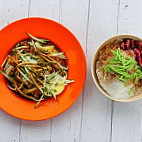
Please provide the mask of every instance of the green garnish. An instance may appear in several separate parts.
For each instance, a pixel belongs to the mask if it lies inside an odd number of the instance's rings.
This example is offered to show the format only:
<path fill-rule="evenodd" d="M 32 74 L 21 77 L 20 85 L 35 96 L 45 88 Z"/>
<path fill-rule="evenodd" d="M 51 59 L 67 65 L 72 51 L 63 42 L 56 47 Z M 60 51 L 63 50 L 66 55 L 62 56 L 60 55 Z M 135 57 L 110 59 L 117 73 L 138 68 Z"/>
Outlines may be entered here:
<path fill-rule="evenodd" d="M 39 102 L 38 100 L 34 107 L 36 109 L 39 104 L 42 100 L 44 96 L 44 94 L 43 94 L 40 99 Z"/>
<path fill-rule="evenodd" d="M 46 43 L 50 40 L 42 39 L 35 37 L 32 35 L 28 33 L 27 34 L 28 36 L 32 38 L 32 39 L 41 43 Z"/>
<path fill-rule="evenodd" d="M 137 63 L 137 62 L 130 57 L 131 56 L 125 57 L 125 55 L 120 53 L 120 48 L 118 48 L 117 51 L 112 50 L 112 52 L 114 56 L 113 58 L 107 61 L 107 65 L 103 66 L 104 71 L 110 73 L 114 73 L 116 76 L 116 78 L 124 83 L 124 85 L 127 85 L 128 82 L 130 82 L 134 84 L 136 84 L 138 80 L 138 79 L 142 79 L 142 73 L 141 68 Z M 130 89 L 130 93 L 132 93 L 133 89 Z"/>
<path fill-rule="evenodd" d="M 129 91 L 129 96 L 134 90 L 134 86 L 132 86 Z"/>

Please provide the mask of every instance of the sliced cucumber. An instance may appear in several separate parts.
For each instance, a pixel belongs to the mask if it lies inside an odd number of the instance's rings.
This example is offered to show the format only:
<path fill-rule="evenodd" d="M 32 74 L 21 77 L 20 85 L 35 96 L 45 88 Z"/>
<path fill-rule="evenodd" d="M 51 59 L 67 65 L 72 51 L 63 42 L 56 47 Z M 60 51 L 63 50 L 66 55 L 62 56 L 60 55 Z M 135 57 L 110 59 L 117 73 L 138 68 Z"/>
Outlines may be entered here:
<path fill-rule="evenodd" d="M 54 87 L 50 90 L 54 93 L 53 94 L 57 96 L 58 95 L 64 90 L 65 86 L 63 85 L 59 85 Z"/>
<path fill-rule="evenodd" d="M 36 47 L 40 50 L 45 51 L 52 52 L 54 49 L 54 45 L 47 45 L 41 46 L 43 45 L 38 42 L 35 42 Z"/>

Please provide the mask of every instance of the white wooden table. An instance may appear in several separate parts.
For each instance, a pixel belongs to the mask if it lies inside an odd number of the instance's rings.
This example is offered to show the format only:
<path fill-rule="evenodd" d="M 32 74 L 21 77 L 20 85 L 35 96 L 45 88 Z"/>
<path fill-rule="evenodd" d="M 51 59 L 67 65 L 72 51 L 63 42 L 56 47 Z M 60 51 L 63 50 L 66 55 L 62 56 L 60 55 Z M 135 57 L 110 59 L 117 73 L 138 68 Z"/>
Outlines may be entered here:
<path fill-rule="evenodd" d="M 87 75 L 85 87 L 80 96 L 74 105 L 62 114 L 54 118 L 47 120 L 37 122 L 25 121 L 13 117 L 0 110 L 0 142 L 142 142 L 142 100 L 132 103 L 120 103 L 112 101 L 102 95 L 95 86 L 92 79 L 90 69 L 91 62 L 94 52 L 100 44 L 110 37 L 115 35 L 127 33 L 142 37 L 142 0 L 0 0 L 0 29 L 2 28 L 11 22 L 26 17 L 43 17 L 52 19 L 61 23 L 73 32 L 80 42 L 86 54 L 87 64 Z"/>

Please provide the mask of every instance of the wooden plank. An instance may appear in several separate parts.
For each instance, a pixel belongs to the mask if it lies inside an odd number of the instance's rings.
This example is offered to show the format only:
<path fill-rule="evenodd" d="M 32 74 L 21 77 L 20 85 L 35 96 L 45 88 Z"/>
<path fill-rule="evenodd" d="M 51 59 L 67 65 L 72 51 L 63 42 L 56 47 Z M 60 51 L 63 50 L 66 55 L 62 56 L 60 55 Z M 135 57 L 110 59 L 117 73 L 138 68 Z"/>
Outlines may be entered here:
<path fill-rule="evenodd" d="M 81 95 L 74 105 L 69 109 L 65 112 L 59 116 L 56 116 L 58 117 L 52 119 L 52 130 L 51 141 L 54 142 L 62 141 L 63 142 L 79 142 L 80 138 L 80 135 L 82 110 L 82 93 Z M 86 52 L 86 35 L 87 23 L 88 11 L 88 7 L 89 1 L 83 0 L 77 0 L 79 1 L 73 0 L 69 0 L 67 1 L 61 1 L 60 8 L 60 22 L 72 31 L 79 40 L 85 52 Z"/>
<path fill-rule="evenodd" d="M 141 135 L 142 137 L 141 130 L 141 112 L 142 114 L 141 106 L 142 100 L 139 101 L 131 103 L 121 103 L 115 102 L 114 104 L 114 108 L 113 113 L 114 111 L 113 117 L 112 126 L 112 142 L 118 142 L 122 141 L 129 142 L 141 142 Z M 141 6 L 141 2 L 140 0 L 130 1 L 124 0 L 120 0 L 120 6 L 119 11 L 118 34 L 131 34 L 136 35 L 140 37 L 142 37 L 142 30 L 141 26 L 142 24 L 141 15 L 142 11 Z"/>
<path fill-rule="evenodd" d="M 0 141 L 7 142 L 19 142 L 19 132 L 20 120 L 11 116 L 4 112 L 5 111 L 0 110 Z"/>
<path fill-rule="evenodd" d="M 123 140 L 123 141 L 128 142 L 132 141 L 133 142 L 141 142 L 141 105 L 142 101 L 137 101 L 139 102 L 127 103 L 114 103 L 113 117 L 112 126 L 112 142 L 119 142 Z"/>
<path fill-rule="evenodd" d="M 47 120 L 41 121 L 26 121 L 22 120 L 21 123 L 21 128 L 19 134 L 20 132 L 20 142 L 50 142 L 51 138 L 50 139 L 51 129 L 51 119 Z"/>
<path fill-rule="evenodd" d="M 24 121 L 22 120 L 21 124 L 20 137 L 20 141 L 23 142 L 50 142 L 51 140 L 51 128 L 52 122 L 51 124 L 52 119 L 50 119 L 48 120 L 36 122 L 32 122 Z M 52 19 L 58 21 L 59 19 L 59 0 L 31 0 L 29 7 L 29 17 L 43 17 Z"/>
<path fill-rule="evenodd" d="M 87 26 L 88 10 L 88 6 L 89 0 L 77 0 L 79 1 L 73 0 L 69 0 L 67 1 L 61 0 L 60 9 L 60 13 L 59 18 L 61 19 L 59 19 L 61 23 L 69 29 L 77 38 L 81 44 L 83 48 L 84 52 L 86 52 L 86 34 Z"/>
<path fill-rule="evenodd" d="M 89 23 L 87 41 L 87 68 L 88 72 L 87 73 L 87 77 L 85 87 L 83 103 L 82 125 L 81 135 L 80 140 L 80 142 L 87 142 L 85 141 L 94 142 L 92 141 L 99 142 L 110 142 L 111 130 L 111 124 L 112 108 L 113 102 L 101 94 L 96 87 L 91 77 L 91 62 L 95 51 L 104 41 L 112 36 L 117 34 L 117 19 L 118 11 L 117 13 L 118 5 L 118 1 L 114 1 L 110 0 L 106 2 L 106 0 L 91 0 L 90 3 L 90 8 Z"/>
<path fill-rule="evenodd" d="M 60 5 L 60 0 L 31 0 L 31 5 L 29 11 L 29 16 L 32 17 L 44 17 L 50 19 L 52 19 L 56 21 L 59 21 L 59 17 Z"/>
<path fill-rule="evenodd" d="M 8 24 L 16 20 L 21 19 L 27 17 L 28 13 L 28 8 L 29 0 L 25 1 L 26 0 L 21 1 L 17 0 L 12 1 L 14 0 L 1 0 L 0 3 L 0 29 L 7 25 Z"/>
<path fill-rule="evenodd" d="M 130 1 L 124 0 L 120 0 L 119 16 L 118 31 L 119 34 L 131 34 L 136 35 L 142 37 L 142 27 L 141 29 L 142 23 L 141 13 L 142 11 L 141 7 L 142 1 L 140 0 Z"/>
<path fill-rule="evenodd" d="M 22 18 L 27 17 L 28 6 L 29 2 L 28 1 L 10 0 L 1 0 L 0 3 L 0 29 L 7 25 L 8 24 L 18 19 Z M 20 120 L 11 116 L 10 116 L 1 110 L 0 111 L 0 141 L 7 142 L 19 142 L 19 134 Z"/>

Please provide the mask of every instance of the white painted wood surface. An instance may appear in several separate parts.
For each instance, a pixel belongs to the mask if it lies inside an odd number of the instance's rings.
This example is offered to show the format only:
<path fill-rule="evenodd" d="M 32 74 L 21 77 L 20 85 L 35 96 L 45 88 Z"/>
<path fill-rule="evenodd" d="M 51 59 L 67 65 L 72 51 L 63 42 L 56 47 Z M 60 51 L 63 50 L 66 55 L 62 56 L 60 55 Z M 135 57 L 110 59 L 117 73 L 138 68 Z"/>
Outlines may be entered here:
<path fill-rule="evenodd" d="M 112 101 L 102 95 L 98 90 L 94 84 L 91 76 L 90 67 L 92 58 L 95 51 L 100 44 L 110 37 L 119 34 L 126 34 L 124 33 L 133 34 L 142 37 L 142 7 L 141 9 L 142 1 L 140 0 L 0 0 L 0 28 L 2 28 L 11 22 L 26 17 L 43 17 L 52 19 L 61 23 L 73 32 L 80 42 L 86 55 L 87 63 L 87 76 L 85 86 L 80 96 L 74 105 L 61 115 L 51 119 L 38 122 L 35 122 L 20 120 L 11 116 L 0 110 L 0 142 L 141 142 L 142 140 L 142 104 L 142 100 L 132 103 L 120 103 Z"/>

